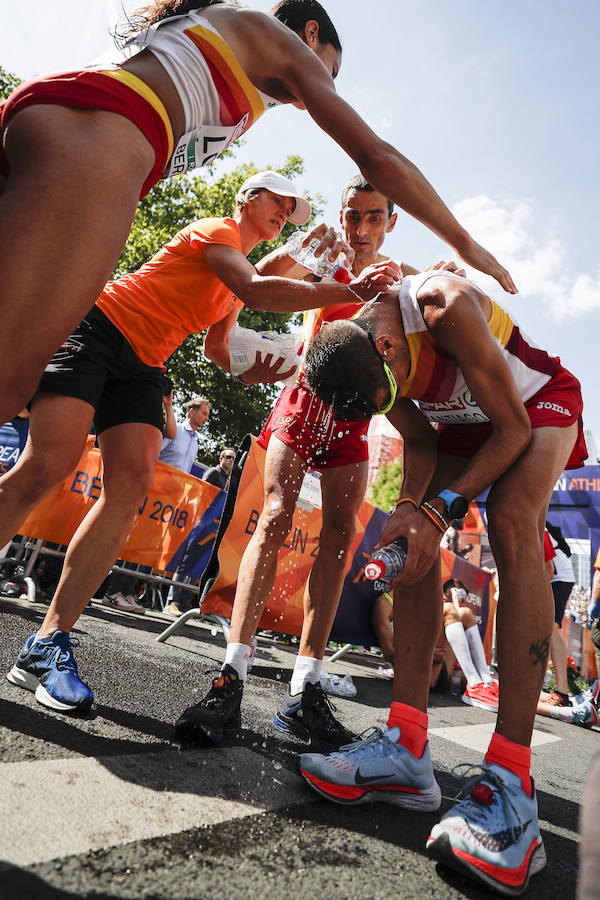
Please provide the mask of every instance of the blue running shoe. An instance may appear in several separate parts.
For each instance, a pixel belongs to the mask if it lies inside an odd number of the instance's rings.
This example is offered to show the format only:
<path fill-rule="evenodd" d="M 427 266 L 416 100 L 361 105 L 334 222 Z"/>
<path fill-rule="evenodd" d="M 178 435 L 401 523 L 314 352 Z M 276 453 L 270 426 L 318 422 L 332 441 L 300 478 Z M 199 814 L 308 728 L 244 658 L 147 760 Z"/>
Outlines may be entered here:
<path fill-rule="evenodd" d="M 576 695 L 570 697 L 571 706 L 576 706 L 590 702 L 597 706 L 598 702 L 598 698 L 600 693 L 600 679 L 597 678 L 586 690 Z"/>
<path fill-rule="evenodd" d="M 56 631 L 52 636 L 40 639 L 33 635 L 27 640 L 17 659 L 15 664 L 6 677 L 12 684 L 35 693 L 36 700 L 42 705 L 61 712 L 78 711 L 86 711 L 92 706 L 93 694 L 87 684 L 80 679 L 72 650 L 80 642 L 76 639 L 71 640 L 68 632 Z"/>
<path fill-rule="evenodd" d="M 439 808 L 441 801 L 440 789 L 434 777 L 428 744 L 422 757 L 418 759 L 397 742 L 401 731 L 395 727 L 384 732 L 378 728 L 374 728 L 365 733 L 363 738 L 327 756 L 318 754 L 302 754 L 300 758 L 300 772 L 310 786 L 321 795 L 339 804 L 355 804 L 373 800 L 380 800 L 411 809 L 433 812 Z"/>
<path fill-rule="evenodd" d="M 531 876 L 542 870 L 546 864 L 546 855 L 539 828 L 536 794 L 530 796 L 523 790 L 520 776 L 496 764 L 477 766 L 478 774 L 467 783 L 457 799 L 461 801 L 450 809 L 434 827 L 427 841 L 427 851 L 439 862 L 508 896 L 518 896 L 526 890 Z"/>
<path fill-rule="evenodd" d="M 591 728 L 598 723 L 599 719 L 597 710 L 593 702 L 589 701 L 585 701 L 573 708 L 573 712 L 572 723 L 587 728 Z"/>

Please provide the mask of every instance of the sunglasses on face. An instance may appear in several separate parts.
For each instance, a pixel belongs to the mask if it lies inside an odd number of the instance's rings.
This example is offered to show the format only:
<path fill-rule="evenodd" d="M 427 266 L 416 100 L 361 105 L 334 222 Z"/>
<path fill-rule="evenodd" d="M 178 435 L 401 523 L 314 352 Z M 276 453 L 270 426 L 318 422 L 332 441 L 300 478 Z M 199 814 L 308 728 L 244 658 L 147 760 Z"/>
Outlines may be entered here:
<path fill-rule="evenodd" d="M 373 349 L 382 365 L 385 374 L 390 388 L 390 399 L 385 405 L 374 413 L 376 415 L 383 415 L 390 411 L 396 399 L 398 388 L 394 375 L 389 367 L 379 354 L 372 334 L 369 330 L 367 334 Z"/>

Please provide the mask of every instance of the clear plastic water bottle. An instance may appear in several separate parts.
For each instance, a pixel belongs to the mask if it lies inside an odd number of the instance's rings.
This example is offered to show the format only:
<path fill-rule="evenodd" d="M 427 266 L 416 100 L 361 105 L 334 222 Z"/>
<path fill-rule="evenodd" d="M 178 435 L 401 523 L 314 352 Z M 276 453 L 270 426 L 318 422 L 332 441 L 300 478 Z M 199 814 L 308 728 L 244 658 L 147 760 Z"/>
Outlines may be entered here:
<path fill-rule="evenodd" d="M 402 538 L 375 552 L 365 567 L 365 576 L 368 580 L 377 581 L 388 584 L 400 575 L 404 567 L 406 561 L 408 550 L 406 540 Z"/>
<path fill-rule="evenodd" d="M 340 283 L 347 284 L 352 280 L 352 274 L 346 265 L 341 262 L 339 258 L 332 262 L 327 251 L 317 258 L 315 252 L 320 242 L 318 238 L 314 237 L 306 247 L 301 246 L 306 237 L 306 232 L 296 231 L 289 238 L 286 245 L 287 254 L 314 275 L 325 280 L 333 280 Z"/>

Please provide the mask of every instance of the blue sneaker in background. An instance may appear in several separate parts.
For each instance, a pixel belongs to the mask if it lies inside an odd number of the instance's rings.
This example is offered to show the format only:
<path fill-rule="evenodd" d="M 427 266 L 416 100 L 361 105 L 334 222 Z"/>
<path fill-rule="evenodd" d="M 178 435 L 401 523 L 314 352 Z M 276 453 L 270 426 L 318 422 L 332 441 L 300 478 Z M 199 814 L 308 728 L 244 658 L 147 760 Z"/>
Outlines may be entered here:
<path fill-rule="evenodd" d="M 37 701 L 42 705 L 61 712 L 86 711 L 91 707 L 93 700 L 93 693 L 85 682 L 79 677 L 75 660 L 71 649 L 79 643 L 77 639 L 71 640 L 69 633 L 57 631 L 51 636 L 39 639 L 34 635 L 28 638 L 13 667 L 7 675 L 8 681 L 17 686 L 33 692 Z"/>
<path fill-rule="evenodd" d="M 450 809 L 434 827 L 427 841 L 427 851 L 439 862 L 507 896 L 517 896 L 526 890 L 530 877 L 543 869 L 546 864 L 546 856 L 539 828 L 537 804 L 534 788 L 531 795 L 523 790 L 520 776 L 496 764 L 477 766 L 478 774 L 465 785 L 460 795 L 461 801 Z"/>

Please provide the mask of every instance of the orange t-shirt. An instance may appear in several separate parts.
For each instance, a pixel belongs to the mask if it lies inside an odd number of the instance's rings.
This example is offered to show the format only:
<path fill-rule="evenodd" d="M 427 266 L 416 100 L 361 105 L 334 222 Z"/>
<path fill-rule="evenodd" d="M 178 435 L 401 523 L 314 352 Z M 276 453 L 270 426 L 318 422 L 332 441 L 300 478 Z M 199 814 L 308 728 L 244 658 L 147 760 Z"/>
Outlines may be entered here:
<path fill-rule="evenodd" d="M 208 243 L 230 246 L 242 253 L 240 232 L 237 223 L 232 218 L 205 218 L 192 223 L 180 231 L 146 263 L 138 270 L 106 285 L 96 304 L 127 339 L 141 360 L 149 366 L 160 367 L 189 334 L 200 332 L 226 317 L 233 310 L 244 305 L 217 276 L 204 260 L 204 248 Z"/>

